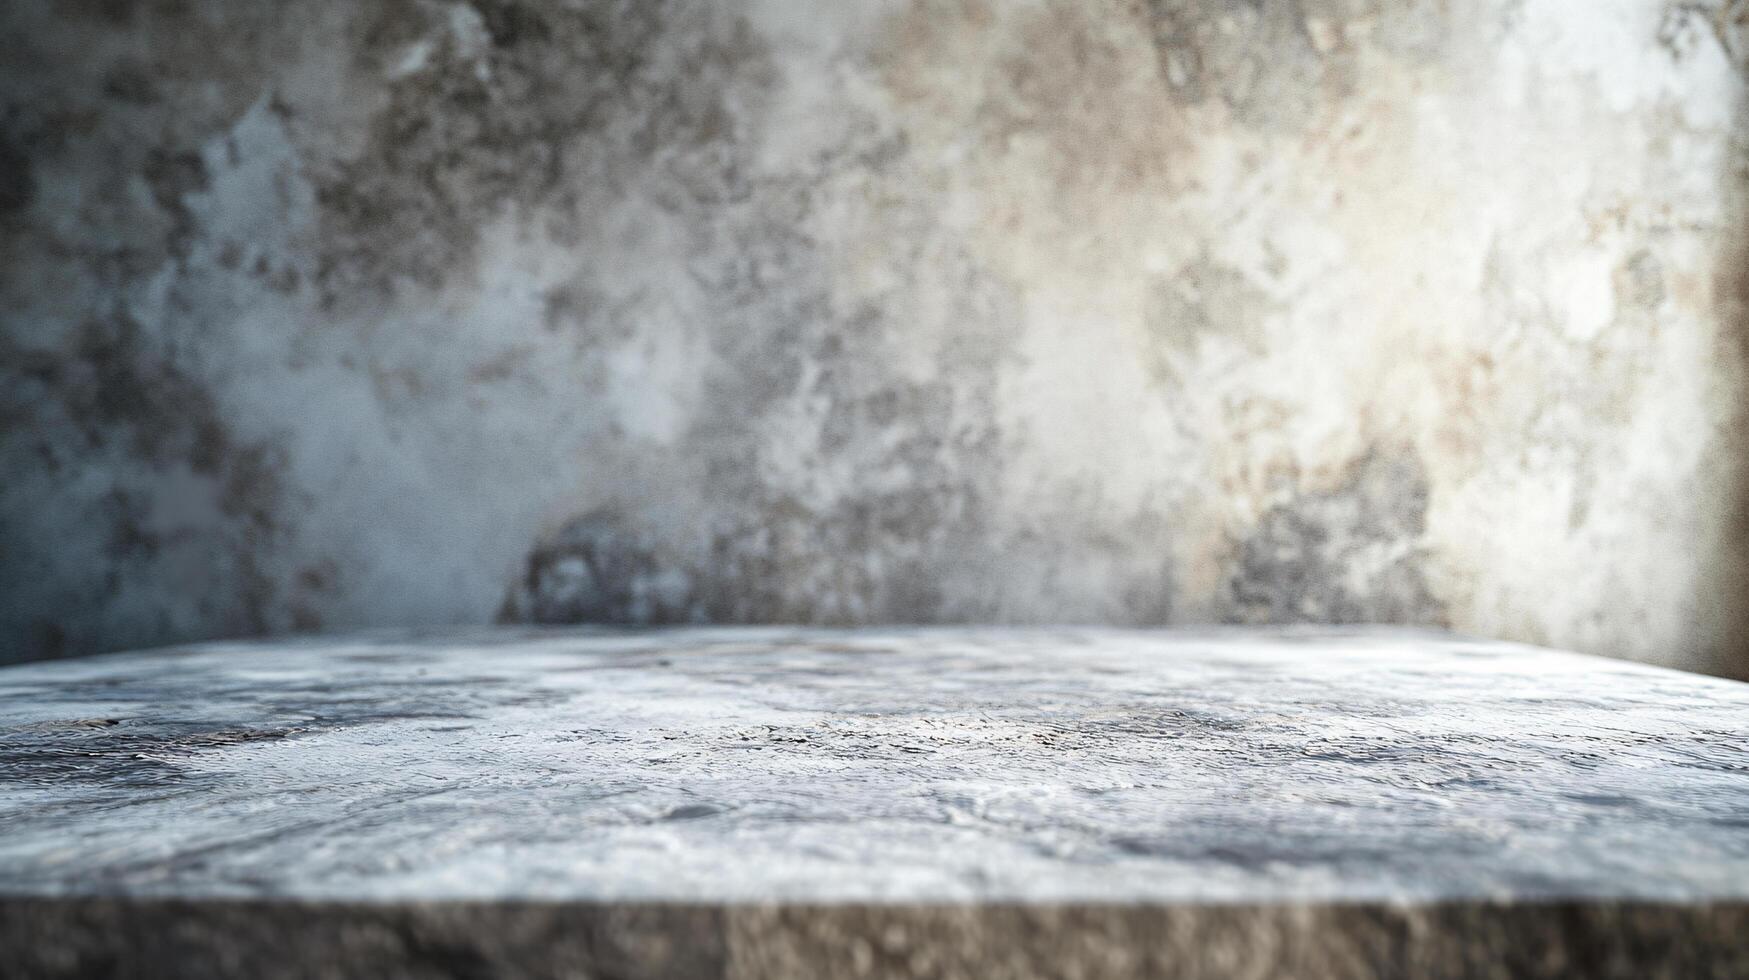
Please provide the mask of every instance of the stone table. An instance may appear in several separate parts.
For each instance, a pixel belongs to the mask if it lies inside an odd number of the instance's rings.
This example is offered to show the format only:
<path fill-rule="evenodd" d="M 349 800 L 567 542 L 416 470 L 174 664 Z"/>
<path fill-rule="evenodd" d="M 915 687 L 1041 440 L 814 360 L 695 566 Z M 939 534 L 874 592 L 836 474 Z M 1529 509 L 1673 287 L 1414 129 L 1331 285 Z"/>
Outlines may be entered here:
<path fill-rule="evenodd" d="M 516 631 L 202 645 L 0 669 L 0 975 L 780 977 L 1749 976 L 1749 685 L 1517 645 L 1406 631 L 806 630 Z"/>

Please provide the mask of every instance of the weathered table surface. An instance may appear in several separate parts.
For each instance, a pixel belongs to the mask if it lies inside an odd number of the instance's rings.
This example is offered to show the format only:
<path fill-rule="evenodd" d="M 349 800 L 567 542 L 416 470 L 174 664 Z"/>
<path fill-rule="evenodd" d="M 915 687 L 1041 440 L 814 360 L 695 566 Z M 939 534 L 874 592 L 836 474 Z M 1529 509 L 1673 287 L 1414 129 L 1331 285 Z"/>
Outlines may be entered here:
<path fill-rule="evenodd" d="M 0 668 L 0 974 L 51 975 L 132 963 L 142 972 L 595 973 L 607 975 L 1145 975 L 1171 968 L 1185 975 L 1467 975 L 1493 970 L 1692 975 L 1749 970 L 1749 685 L 1540 649 L 1406 631 L 859 630 L 704 629 L 643 632 L 522 630 L 204 646 Z"/>

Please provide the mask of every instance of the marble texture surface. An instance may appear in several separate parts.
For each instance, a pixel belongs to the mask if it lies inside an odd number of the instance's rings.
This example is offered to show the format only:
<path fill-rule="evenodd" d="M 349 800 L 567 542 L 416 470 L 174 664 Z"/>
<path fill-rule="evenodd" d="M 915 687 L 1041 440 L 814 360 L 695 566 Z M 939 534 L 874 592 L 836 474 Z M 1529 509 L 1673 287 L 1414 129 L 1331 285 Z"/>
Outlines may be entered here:
<path fill-rule="evenodd" d="M 482 635 L 476 639 L 369 639 L 194 648 L 0 669 L 0 891 L 25 894 L 338 899 L 598 899 L 664 901 L 1419 901 L 1500 899 L 1699 900 L 1749 897 L 1749 685 L 1510 645 L 1392 632 L 1208 635 L 1087 630 L 834 632 L 683 631 Z"/>
<path fill-rule="evenodd" d="M 1734 976 L 1749 960 L 1749 685 L 1534 648 L 1412 631 L 804 630 L 514 631 L 418 637 L 398 635 L 183 648 L 0 668 L 0 972 L 18 976 L 318 976 L 1041 977 Z"/>
<path fill-rule="evenodd" d="M 488 621 L 753 624 L 1406 622 L 1746 676 L 1749 249 L 1745 231 L 1744 16 L 1741 0 L 888 0 L 827 4 L 788 0 L 7 0 L 0 21 L 0 661 L 247 634 Z"/>

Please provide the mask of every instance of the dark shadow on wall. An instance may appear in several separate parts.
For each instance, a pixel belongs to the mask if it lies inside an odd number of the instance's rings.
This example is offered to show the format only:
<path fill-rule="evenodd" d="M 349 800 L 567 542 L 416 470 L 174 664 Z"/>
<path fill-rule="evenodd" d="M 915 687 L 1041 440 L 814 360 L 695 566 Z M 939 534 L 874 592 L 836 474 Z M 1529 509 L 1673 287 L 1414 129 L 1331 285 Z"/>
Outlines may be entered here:
<path fill-rule="evenodd" d="M 1722 247 L 1712 294 L 1720 324 L 1719 339 L 1720 376 L 1728 386 L 1729 410 L 1717 446 L 1727 491 L 1724 524 L 1706 575 L 1702 576 L 1699 603 L 1712 644 L 1702 670 L 1749 681 L 1749 100 L 1740 93 L 1735 137 L 1721 192 L 1727 197 L 1731 228 Z M 1732 43 L 1723 29 L 1720 34 L 1741 75 L 1749 79 L 1749 53 Z M 1735 15 L 1738 22 L 1749 22 L 1748 9 Z M 1749 30 L 1738 30 L 1738 38 L 1749 36 Z"/>
<path fill-rule="evenodd" d="M 1716 353 L 1721 394 L 1727 400 L 1711 466 L 1721 477 L 1726 509 L 1720 516 L 1722 524 L 1700 582 L 1696 605 L 1702 617 L 1700 634 L 1711 641 L 1693 666 L 1713 673 L 1749 681 L 1749 94 L 1740 86 L 1735 110 L 1736 126 L 1720 188 L 1730 227 L 1724 228 L 1711 298 L 1719 327 Z M 1749 1 L 1727 0 L 1715 10 L 1711 19 L 1714 37 L 1743 79 L 1749 82 Z"/>
<path fill-rule="evenodd" d="M 1712 552 L 1704 564 L 1695 604 L 1701 619 L 1697 633 L 1706 645 L 1694 658 L 1694 668 L 1749 681 L 1749 93 L 1738 87 L 1735 130 L 1720 185 L 1728 227 L 1721 229 L 1718 262 L 1711 287 L 1712 315 L 1717 318 L 1716 371 L 1721 399 L 1720 428 L 1714 441 L 1714 456 L 1703 463 L 1725 500 Z M 1743 80 L 1749 80 L 1749 2 L 1725 0 L 1710 17 L 1714 37 Z"/>

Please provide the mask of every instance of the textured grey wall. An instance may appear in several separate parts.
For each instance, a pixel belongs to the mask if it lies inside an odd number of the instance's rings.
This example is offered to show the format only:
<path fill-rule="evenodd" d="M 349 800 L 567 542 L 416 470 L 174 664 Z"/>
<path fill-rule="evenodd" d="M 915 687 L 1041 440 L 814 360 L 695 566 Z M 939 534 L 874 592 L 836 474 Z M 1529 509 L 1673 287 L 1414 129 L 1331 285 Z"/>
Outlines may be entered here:
<path fill-rule="evenodd" d="M 66 654 L 225 633 L 488 621 L 1408 621 L 1706 669 L 1742 671 L 1745 448 L 1744 5 L 1726 0 L 1242 0 L 873 2 L 10 0 L 0 10 L 0 643 L 6 658 Z"/>

